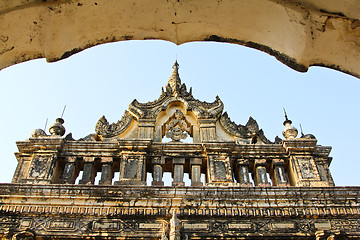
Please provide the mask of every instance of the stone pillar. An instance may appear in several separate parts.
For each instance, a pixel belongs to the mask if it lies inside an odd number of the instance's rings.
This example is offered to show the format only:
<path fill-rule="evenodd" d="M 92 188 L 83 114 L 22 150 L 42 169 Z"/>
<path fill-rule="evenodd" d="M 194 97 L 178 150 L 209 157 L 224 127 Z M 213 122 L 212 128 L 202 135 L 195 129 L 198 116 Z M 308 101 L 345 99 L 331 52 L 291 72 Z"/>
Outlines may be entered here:
<path fill-rule="evenodd" d="M 112 163 L 113 165 L 113 158 L 111 157 L 101 157 L 101 161 L 102 171 L 101 178 L 99 182 L 100 185 L 110 185 L 112 184 L 113 172 Z"/>
<path fill-rule="evenodd" d="M 194 158 L 190 160 L 191 170 L 191 186 L 197 187 L 202 186 L 203 186 L 203 183 L 201 181 L 201 171 L 202 159 L 200 158 Z"/>
<path fill-rule="evenodd" d="M 266 168 L 266 159 L 256 159 L 254 163 L 254 173 L 253 171 L 255 185 L 261 187 L 266 187 L 271 186 L 266 173 L 267 173 Z"/>
<path fill-rule="evenodd" d="M 175 209 L 174 209 L 172 214 L 172 218 L 170 220 L 170 227 L 169 240 L 179 240 L 181 239 L 180 226 L 180 222 L 178 218 L 177 217 L 177 213 Z"/>
<path fill-rule="evenodd" d="M 184 174 L 184 170 L 185 158 L 173 158 L 173 181 L 172 185 L 175 186 L 184 186 L 185 184 L 183 181 Z"/>
<path fill-rule="evenodd" d="M 273 184 L 273 186 L 281 186 L 281 187 L 285 186 L 289 186 L 287 175 L 285 169 L 285 163 L 283 159 L 273 159 L 272 161 L 270 174 Z"/>
<path fill-rule="evenodd" d="M 146 181 L 145 160 L 145 153 L 141 152 L 126 152 L 128 153 L 123 153 L 121 159 L 120 164 L 119 181 L 115 181 L 115 185 L 146 185 Z"/>
<path fill-rule="evenodd" d="M 43 136 L 43 137 L 30 137 L 26 144 L 22 142 L 17 143 L 19 150 L 19 152 L 15 154 L 18 160 L 18 165 L 13 178 L 13 183 L 47 184 L 56 183 L 56 182 L 60 176 L 60 171 L 54 171 L 58 161 L 59 152 L 62 147 L 64 143 L 64 138 L 56 136 L 47 137 Z"/>
<path fill-rule="evenodd" d="M 162 165 L 165 164 L 165 157 L 161 156 L 163 157 L 153 157 L 152 159 L 153 171 L 152 175 L 153 177 L 152 186 L 164 186 L 164 182 L 162 181 L 163 175 L 163 170 Z"/>
<path fill-rule="evenodd" d="M 246 159 L 238 159 L 237 162 L 236 174 L 238 183 L 241 185 L 239 186 L 248 187 L 253 186 L 253 185 L 250 180 L 249 171 L 249 161 Z"/>
<path fill-rule="evenodd" d="M 283 146 L 289 156 L 289 166 L 288 168 L 290 181 L 292 186 L 308 186 L 325 187 L 334 185 L 330 172 L 328 170 L 331 160 L 329 156 L 332 147 L 321 146 L 317 146 L 317 139 L 293 139 L 291 140 L 283 140 Z"/>
<path fill-rule="evenodd" d="M 317 166 L 317 168 L 320 178 L 320 180 L 328 183 L 328 186 L 335 186 L 335 185 L 330 172 L 329 165 L 332 159 L 331 157 L 319 157 L 314 159 Z"/>
<path fill-rule="evenodd" d="M 94 167 L 94 157 L 84 157 L 83 159 L 84 165 L 83 170 L 83 174 L 82 178 L 79 182 L 79 184 L 94 184 L 94 182 L 96 174 Z"/>
<path fill-rule="evenodd" d="M 65 165 L 63 173 L 60 180 L 60 183 L 65 184 L 74 184 L 77 176 L 76 175 L 75 165 L 76 163 L 76 157 L 74 156 L 67 156 L 65 159 Z"/>
<path fill-rule="evenodd" d="M 192 126 L 193 132 L 193 143 L 201 143 L 200 130 L 197 124 L 193 124 Z"/>
<path fill-rule="evenodd" d="M 211 141 L 212 140 L 216 140 L 216 119 L 199 119 L 198 121 L 200 125 L 200 127 L 199 129 L 201 142 Z"/>
<path fill-rule="evenodd" d="M 155 119 L 139 119 L 139 126 L 138 137 L 141 139 L 154 139 L 155 123 Z"/>

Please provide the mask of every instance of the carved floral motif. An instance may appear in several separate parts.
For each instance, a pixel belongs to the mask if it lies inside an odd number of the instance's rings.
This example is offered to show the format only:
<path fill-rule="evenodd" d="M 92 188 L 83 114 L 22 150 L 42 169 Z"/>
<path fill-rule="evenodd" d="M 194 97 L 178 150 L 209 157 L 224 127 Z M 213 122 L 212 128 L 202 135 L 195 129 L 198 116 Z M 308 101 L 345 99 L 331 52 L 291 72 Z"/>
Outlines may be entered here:
<path fill-rule="evenodd" d="M 170 138 L 174 141 L 178 142 L 182 139 L 186 139 L 188 134 L 190 134 L 190 129 L 182 112 L 178 109 L 177 109 L 172 117 L 170 117 L 169 122 L 165 125 L 166 137 Z"/>

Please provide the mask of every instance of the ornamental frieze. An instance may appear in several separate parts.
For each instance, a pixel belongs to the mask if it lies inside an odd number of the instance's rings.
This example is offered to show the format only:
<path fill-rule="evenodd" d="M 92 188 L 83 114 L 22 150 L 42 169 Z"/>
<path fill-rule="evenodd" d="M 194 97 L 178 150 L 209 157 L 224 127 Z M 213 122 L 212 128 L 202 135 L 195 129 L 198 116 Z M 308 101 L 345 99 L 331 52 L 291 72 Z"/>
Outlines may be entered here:
<path fill-rule="evenodd" d="M 223 235 L 230 236 L 237 236 L 237 234 L 246 234 L 250 236 L 291 236 L 313 236 L 325 233 L 341 234 L 349 236 L 356 234 L 360 231 L 359 219 L 327 219 L 323 218 L 309 219 L 295 219 L 291 218 L 275 219 L 263 218 L 243 219 L 228 219 L 225 215 L 221 218 L 200 218 L 192 219 L 184 218 L 180 215 L 175 218 L 170 214 L 161 218 L 152 219 L 132 216 L 128 218 L 113 217 L 109 218 L 88 218 L 68 217 L 64 216 L 58 217 L 45 217 L 41 216 L 29 217 L 16 217 L 17 226 L 9 224 L 14 220 L 0 218 L 1 222 L 9 221 L 8 225 L 0 224 L 0 233 L 5 231 L 8 238 L 24 235 L 29 236 L 61 236 L 71 234 L 76 237 L 89 236 L 96 236 L 106 231 L 107 236 L 125 236 L 140 237 L 147 233 L 162 239 L 166 239 L 173 234 L 180 236 L 219 236 Z"/>

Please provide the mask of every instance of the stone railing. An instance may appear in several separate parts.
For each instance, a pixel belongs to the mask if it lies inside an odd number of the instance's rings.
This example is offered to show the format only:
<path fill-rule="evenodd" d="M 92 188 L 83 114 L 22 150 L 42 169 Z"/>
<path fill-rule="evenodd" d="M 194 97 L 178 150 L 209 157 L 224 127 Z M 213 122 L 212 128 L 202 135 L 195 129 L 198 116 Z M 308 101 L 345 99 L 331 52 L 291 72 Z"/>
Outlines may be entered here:
<path fill-rule="evenodd" d="M 198 144 L 188 143 L 155 143 L 150 140 L 121 140 L 110 142 L 67 141 L 59 137 L 46 137 L 42 138 L 31 138 L 27 141 L 18 143 L 19 151 L 16 155 L 19 162 L 12 183 L 65 184 L 78 184 L 164 186 L 164 173 L 171 173 L 173 187 L 189 185 L 194 187 L 209 186 L 267 187 L 274 186 L 334 186 L 329 171 L 330 158 L 328 156 L 331 148 L 316 145 L 316 140 L 287 140 L 282 144 L 259 145 L 249 144 L 239 145 L 232 142 L 210 142 Z M 188 174 L 191 183 L 185 184 L 184 174 Z"/>

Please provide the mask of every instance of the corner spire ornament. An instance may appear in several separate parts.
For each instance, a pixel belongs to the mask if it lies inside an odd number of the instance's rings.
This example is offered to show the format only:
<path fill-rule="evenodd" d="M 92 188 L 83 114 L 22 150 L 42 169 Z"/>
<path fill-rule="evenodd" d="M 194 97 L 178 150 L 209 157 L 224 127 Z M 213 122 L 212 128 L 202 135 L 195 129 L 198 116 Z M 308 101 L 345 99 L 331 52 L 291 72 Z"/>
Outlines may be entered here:
<path fill-rule="evenodd" d="M 283 136 L 287 139 L 292 139 L 296 138 L 297 134 L 298 134 L 298 130 L 290 124 L 292 124 L 292 121 L 288 119 L 285 109 L 284 110 L 285 116 L 285 120 L 283 124 L 285 127 L 283 131 Z"/>
<path fill-rule="evenodd" d="M 63 117 L 66 107 L 66 105 L 65 105 L 62 112 L 61 117 L 56 119 L 56 122 L 50 126 L 49 131 L 53 136 L 63 136 L 65 133 L 65 127 L 63 125 L 64 122 Z"/>
<path fill-rule="evenodd" d="M 61 118 L 57 118 L 55 123 L 50 126 L 49 131 L 52 134 L 50 135 L 57 136 L 63 136 L 65 133 L 65 127 L 63 126 L 64 120 Z"/>

